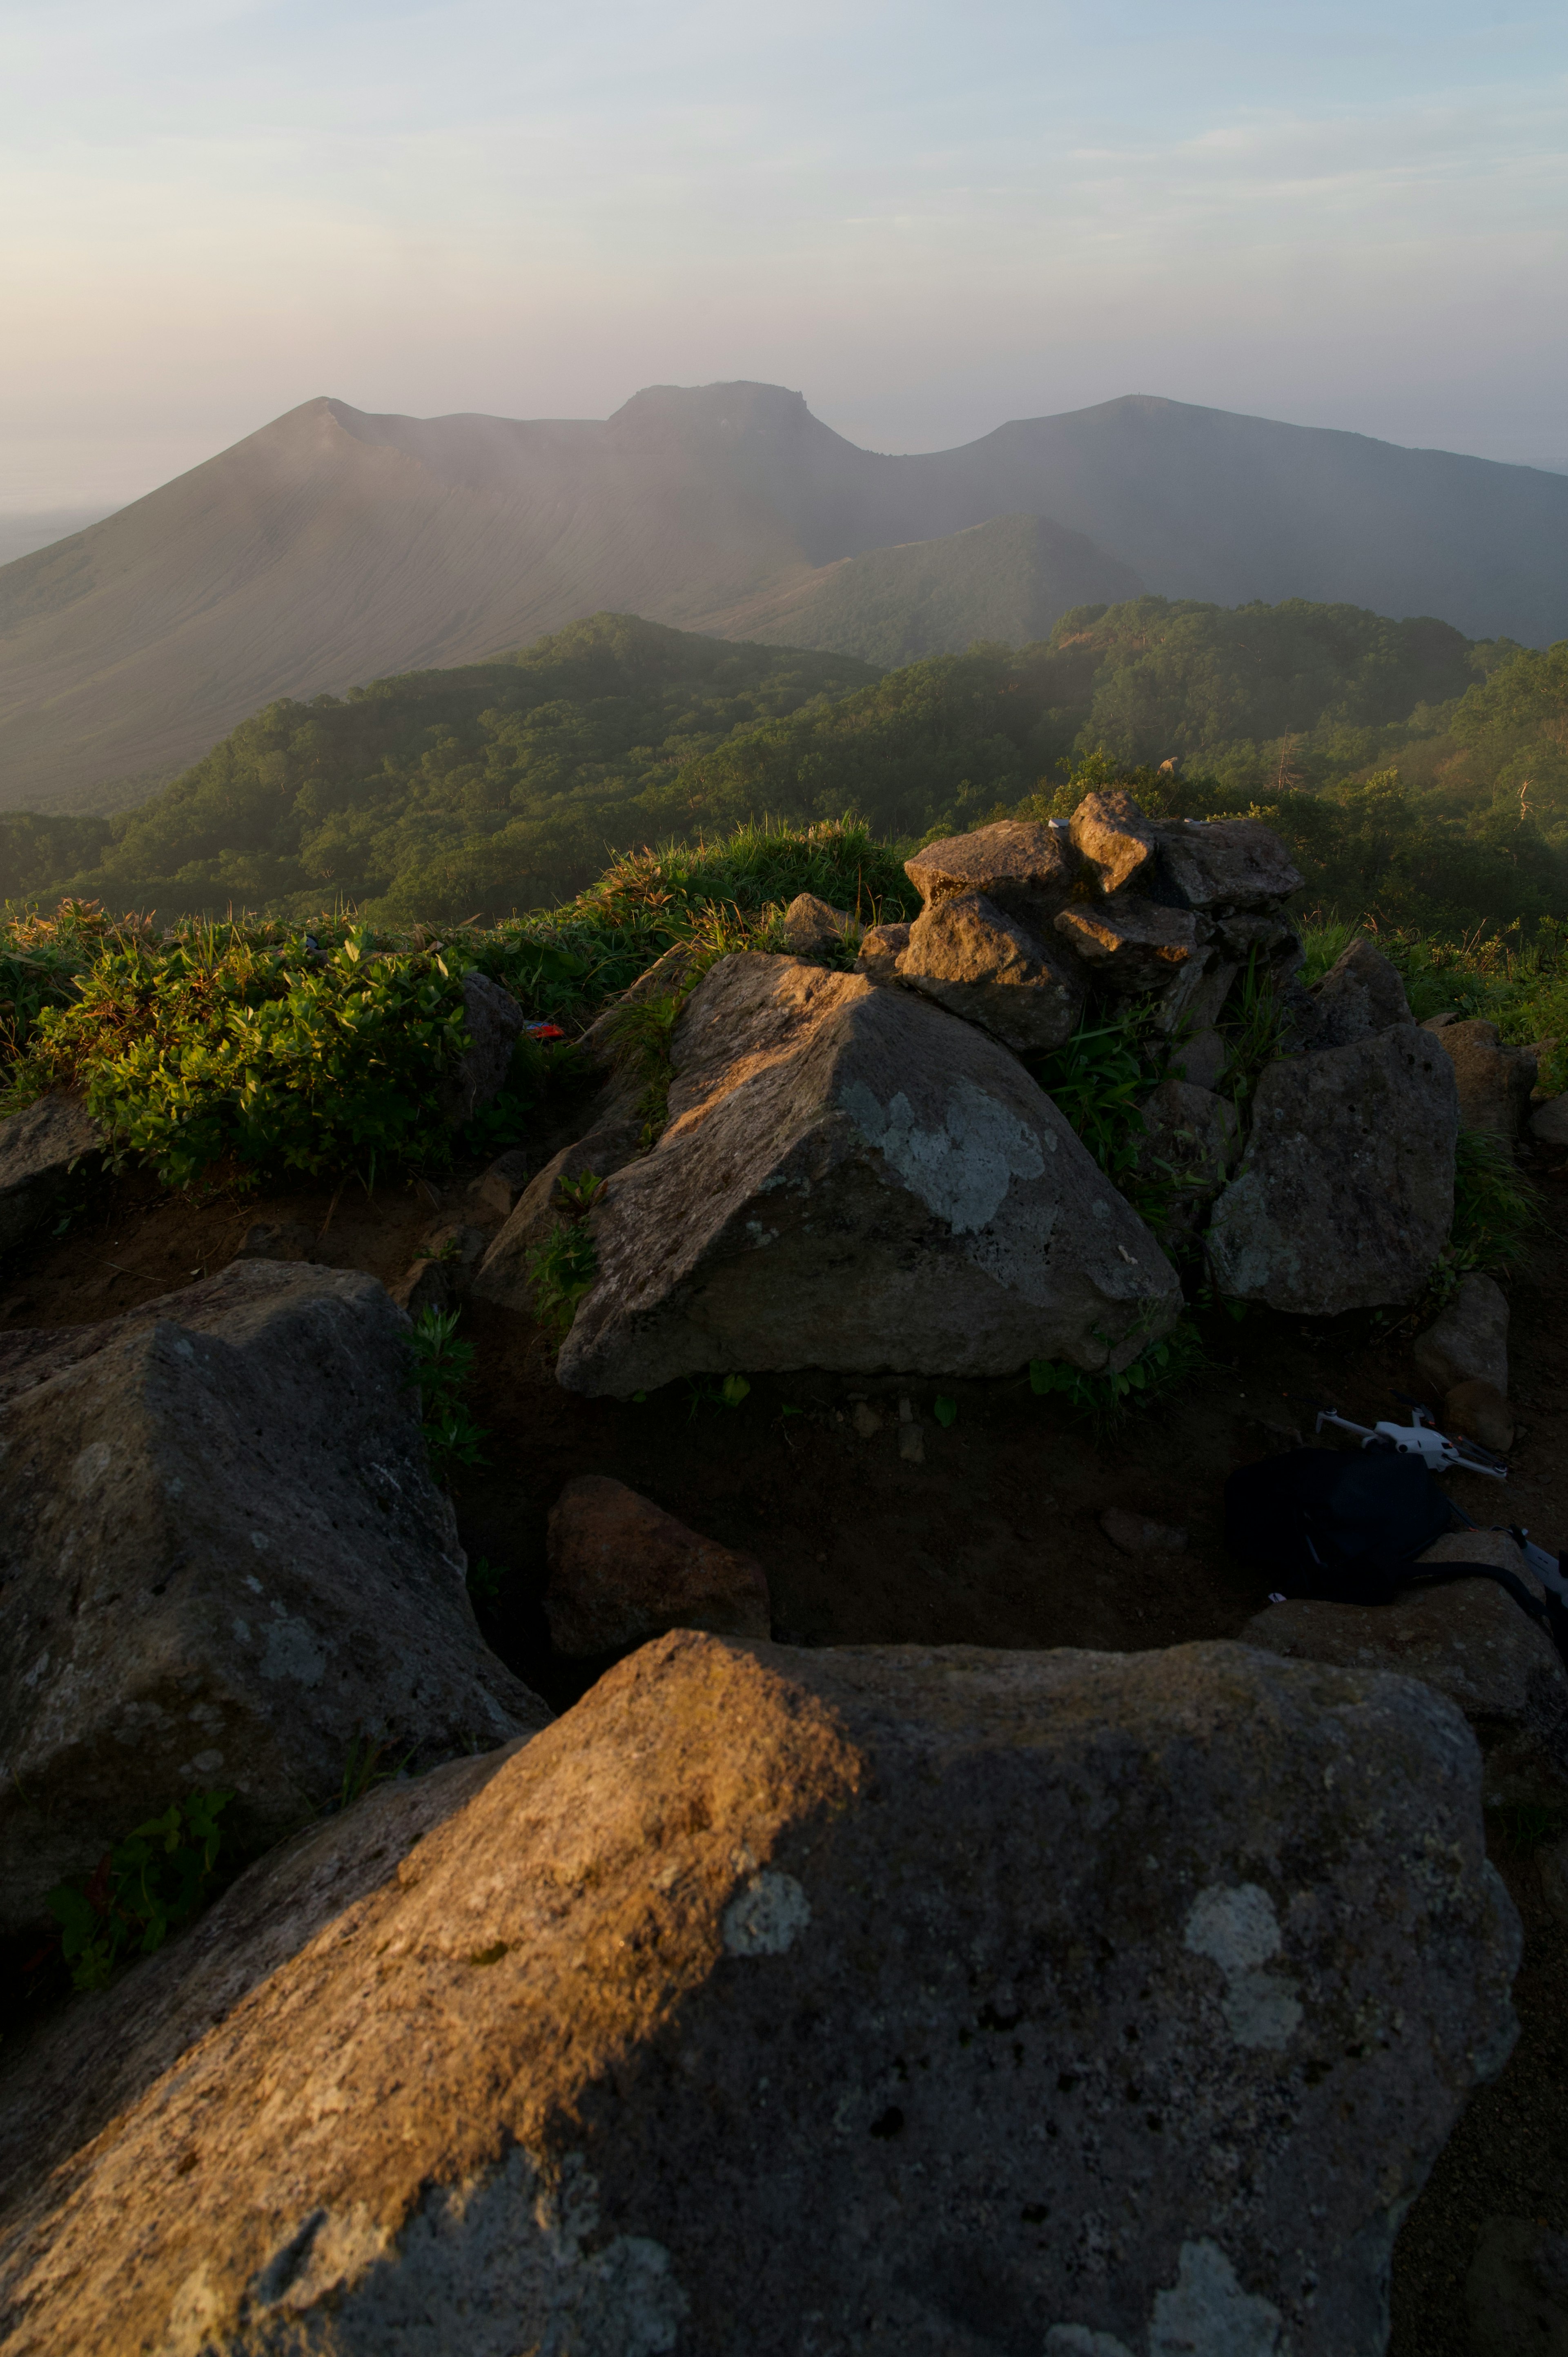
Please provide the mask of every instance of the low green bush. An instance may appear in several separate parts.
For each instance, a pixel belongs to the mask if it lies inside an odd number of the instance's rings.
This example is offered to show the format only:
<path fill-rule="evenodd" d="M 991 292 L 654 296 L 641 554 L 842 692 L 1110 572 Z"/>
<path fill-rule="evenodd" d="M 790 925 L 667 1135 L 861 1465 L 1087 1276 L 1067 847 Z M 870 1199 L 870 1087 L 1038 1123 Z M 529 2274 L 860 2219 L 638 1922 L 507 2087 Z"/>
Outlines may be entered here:
<path fill-rule="evenodd" d="M 473 1420 L 465 1401 L 474 1377 L 475 1345 L 456 1338 L 459 1312 L 428 1308 L 414 1318 L 413 1335 L 408 1346 L 412 1385 L 419 1393 L 424 1437 L 432 1470 L 444 1482 L 456 1466 L 473 1467 L 486 1462 L 480 1451 L 486 1434 Z"/>
<path fill-rule="evenodd" d="M 222 1791 L 203 1791 L 174 1803 L 159 1816 L 144 1823 L 105 1854 L 91 1876 L 70 1878 L 48 1893 L 47 1904 L 60 1927 L 60 1944 L 75 1989 L 103 1988 L 118 1965 L 133 1953 L 152 1953 L 213 1896 L 225 1845 L 218 1820 L 234 1794 Z"/>

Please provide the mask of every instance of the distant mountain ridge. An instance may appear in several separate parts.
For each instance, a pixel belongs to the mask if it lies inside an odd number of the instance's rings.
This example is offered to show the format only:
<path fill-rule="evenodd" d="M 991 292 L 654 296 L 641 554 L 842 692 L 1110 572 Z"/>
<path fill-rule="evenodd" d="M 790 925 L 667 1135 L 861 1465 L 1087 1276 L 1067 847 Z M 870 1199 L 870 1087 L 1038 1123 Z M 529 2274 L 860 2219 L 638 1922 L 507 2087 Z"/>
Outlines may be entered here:
<path fill-rule="evenodd" d="M 0 569 L 0 807 L 69 808 L 128 798 L 191 760 L 246 714 L 281 694 L 302 698 L 380 673 L 482 661 L 604 608 L 731 638 L 750 635 L 895 662 L 990 633 L 989 614 L 1037 637 L 1068 608 L 1150 591 L 1231 604 L 1296 597 L 1442 618 L 1473 636 L 1508 635 L 1538 644 L 1568 632 L 1568 477 L 1138 396 L 1055 417 L 1015 422 L 959 450 L 895 457 L 861 450 L 812 416 L 799 393 L 740 383 L 642 391 L 606 422 L 371 416 L 330 398 L 313 400 L 106 521 Z"/>

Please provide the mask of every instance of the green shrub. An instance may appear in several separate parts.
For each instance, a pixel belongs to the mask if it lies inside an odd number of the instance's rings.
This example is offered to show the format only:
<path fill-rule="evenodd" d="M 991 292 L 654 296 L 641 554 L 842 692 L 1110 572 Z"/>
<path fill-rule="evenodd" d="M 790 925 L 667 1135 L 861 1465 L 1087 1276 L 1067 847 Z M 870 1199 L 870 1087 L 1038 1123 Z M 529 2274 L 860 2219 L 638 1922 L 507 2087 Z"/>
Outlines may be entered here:
<path fill-rule="evenodd" d="M 59 1924 L 61 1946 L 75 1988 L 82 1990 L 104 1987 L 118 1964 L 132 1953 L 153 1953 L 211 1896 L 224 1844 L 218 1820 L 234 1794 L 221 1791 L 204 1791 L 171 1803 L 162 1815 L 147 1821 L 106 1853 L 91 1877 L 70 1878 L 48 1893 L 47 1904 Z"/>
<path fill-rule="evenodd" d="M 560 1179 L 556 1190 L 564 1214 L 528 1255 L 526 1265 L 541 1325 L 560 1341 L 570 1329 L 579 1303 L 592 1287 L 597 1275 L 597 1255 L 586 1217 L 604 1182 L 589 1172 L 574 1180 Z"/>
<path fill-rule="evenodd" d="M 1462 1127 L 1457 1139 L 1454 1220 L 1445 1260 L 1453 1275 L 1476 1268 L 1500 1272 L 1518 1262 L 1527 1250 L 1532 1233 L 1543 1224 L 1536 1190 L 1523 1176 L 1505 1143 L 1487 1133 Z"/>
<path fill-rule="evenodd" d="M 1174 1044 L 1155 1028 L 1153 1010 L 1144 1003 L 1087 1017 L 1063 1048 L 1031 1060 L 1031 1071 L 1112 1183 L 1162 1239 L 1170 1233 L 1175 1215 L 1194 1182 L 1151 1152 L 1142 1103 L 1167 1075 Z"/>
<path fill-rule="evenodd" d="M 412 1383 L 420 1395 L 423 1431 L 432 1471 L 445 1482 L 454 1467 L 483 1465 L 481 1445 L 487 1434 L 472 1419 L 464 1398 L 473 1381 L 475 1346 L 456 1339 L 459 1312 L 429 1308 L 415 1318 L 409 1350 Z"/>

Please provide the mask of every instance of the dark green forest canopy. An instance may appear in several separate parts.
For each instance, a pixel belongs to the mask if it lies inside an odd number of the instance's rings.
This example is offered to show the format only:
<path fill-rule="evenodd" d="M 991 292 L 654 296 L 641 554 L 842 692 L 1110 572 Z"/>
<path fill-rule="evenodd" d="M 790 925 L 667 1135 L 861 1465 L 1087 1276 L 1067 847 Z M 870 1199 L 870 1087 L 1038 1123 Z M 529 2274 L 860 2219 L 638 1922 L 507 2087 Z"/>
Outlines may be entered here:
<path fill-rule="evenodd" d="M 1568 643 L 1538 654 L 1503 641 L 1474 643 L 1435 619 L 1392 621 L 1357 608 L 1295 602 L 1236 608 L 1144 597 L 1067 614 L 1047 641 L 1019 651 L 985 645 L 880 674 L 853 659 L 727 642 L 604 614 L 494 663 L 383 680 L 339 699 L 269 705 L 141 809 L 110 818 L 0 816 L 0 898 L 52 900 L 65 890 L 170 916 L 242 905 L 295 920 L 346 901 L 383 925 L 499 915 L 560 903 L 604 871 L 613 850 L 700 837 L 766 815 L 797 825 L 858 812 L 879 835 L 913 840 L 1074 797 L 1091 780 L 1144 770 L 1144 790 L 1195 812 L 1266 808 L 1297 847 L 1314 898 L 1342 911 L 1470 926 L 1568 914 Z"/>

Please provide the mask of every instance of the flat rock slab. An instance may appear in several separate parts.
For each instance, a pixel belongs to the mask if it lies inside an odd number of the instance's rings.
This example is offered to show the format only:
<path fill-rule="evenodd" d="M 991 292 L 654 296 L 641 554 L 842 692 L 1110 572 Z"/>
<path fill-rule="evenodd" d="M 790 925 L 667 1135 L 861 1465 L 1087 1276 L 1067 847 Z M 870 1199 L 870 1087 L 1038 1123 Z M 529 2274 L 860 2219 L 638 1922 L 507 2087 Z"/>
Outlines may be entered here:
<path fill-rule="evenodd" d="M 1562 1806 L 1568 1798 L 1568 1677 L 1551 1638 L 1498 1584 L 1479 1578 L 1411 1592 L 1391 1606 L 1366 1608 L 1298 1599 L 1270 1607 L 1247 1624 L 1246 1640 L 1276 1653 L 1359 1669 L 1383 1668 L 1422 1680 L 1462 1709 L 1482 1747 L 1487 1803 Z M 1421 1560 L 1495 1562 L 1535 1587 L 1520 1552 L 1504 1532 L 1455 1533 L 1438 1542 Z"/>
<path fill-rule="evenodd" d="M 675 1628 L 701 1628 L 716 1634 L 766 1639 L 772 1633 L 767 1577 L 757 1560 L 700 1535 L 622 1482 L 601 1475 L 568 1480 L 550 1514 L 548 1531 L 549 1581 L 543 1604 L 555 1650 L 568 1658 L 590 1657 L 647 1641 Z"/>
<path fill-rule="evenodd" d="M 1200 955 L 1196 918 L 1187 910 L 1164 907 L 1129 892 L 1106 904 L 1082 903 L 1063 909 L 1053 921 L 1056 933 L 1081 962 L 1096 983 L 1121 995 L 1165 990 Z"/>
<path fill-rule="evenodd" d="M 1047 943 L 981 893 L 968 893 L 943 898 L 928 908 L 910 928 L 908 943 L 897 961 L 897 979 L 962 1018 L 976 1023 L 1017 1053 L 1047 1052 L 1065 1045 L 1077 1026 L 1085 1000 L 1084 983 L 1076 961 L 1063 946 Z"/>
<path fill-rule="evenodd" d="M 1265 1069 L 1254 1093 L 1251 1134 L 1239 1170 L 1218 1199 L 1208 1241 L 1211 1265 L 1220 1293 L 1299 1315 L 1329 1317 L 1348 1309 L 1405 1304 L 1423 1287 L 1452 1226 L 1458 1108 L 1451 1065 L 1435 1036 L 1409 1022 L 1337 1049 L 1282 1059 Z"/>
<path fill-rule="evenodd" d="M 1304 880 L 1278 834 L 1261 821 L 1246 819 L 1163 821 L 1153 830 L 1163 877 L 1180 904 L 1199 911 L 1269 911 L 1303 888 Z"/>
<path fill-rule="evenodd" d="M 926 846 L 905 864 L 906 872 L 929 907 L 950 898 L 979 892 L 1007 912 L 1037 929 L 1066 901 L 1079 870 L 1079 860 L 1068 837 L 1046 823 L 1007 820 Z"/>
<path fill-rule="evenodd" d="M 0 1253 L 13 1248 L 47 1217 L 74 1168 L 86 1157 L 96 1156 L 103 1146 L 102 1135 L 78 1098 L 54 1092 L 22 1110 L 0 1119 Z"/>
<path fill-rule="evenodd" d="M 425 1760 L 501 1741 L 546 1722 L 547 1708 L 488 1651 L 474 1621 L 450 1503 L 429 1479 L 409 1374 L 406 1321 L 372 1277 L 311 1265 L 250 1261 L 103 1325 L 0 1337 L 0 1928 L 39 1921 L 46 1892 L 64 1876 L 90 1870 L 111 1843 L 184 1793 L 209 1786 L 233 1791 L 235 1828 L 252 1842 L 289 1831 L 339 1792 L 352 1744 L 367 1736 Z"/>
<path fill-rule="evenodd" d="M 746 953 L 719 962 L 691 997 L 675 1038 L 669 1125 L 647 1157 L 614 1174 L 591 1218 L 600 1273 L 559 1353 L 558 1376 L 569 1390 L 625 1396 L 687 1374 L 805 1367 L 958 1375 L 1011 1372 L 1036 1358 L 1065 1358 L 1088 1368 L 1124 1363 L 1178 1316 L 1180 1287 L 1158 1244 L 1015 1057 L 979 1030 L 915 995 L 783 958 Z"/>
<path fill-rule="evenodd" d="M 1509 1317 L 1508 1299 L 1494 1279 L 1478 1273 L 1463 1275 L 1438 1318 L 1415 1340 L 1412 1353 L 1419 1377 L 1437 1396 L 1469 1380 L 1481 1380 L 1506 1395 L 1509 1383 L 1508 1341 Z"/>
<path fill-rule="evenodd" d="M 70 2019 L 9 2072 L 0 2148 L 22 2156 L 0 2232 L 0 2330 L 32 2357 L 103 2351 L 428 2352 L 799 2357 L 909 2357 L 909 2352 L 1337 2357 L 1383 2347 L 1392 2233 L 1470 2093 L 1509 2051 L 1519 1923 L 1483 1849 L 1477 1749 L 1454 1709 L 1422 1684 L 1201 1644 L 1141 1656 L 891 1648 L 800 1652 L 681 1632 L 640 1651 L 467 1794 L 412 1848 L 372 1818 L 380 1879 L 335 1855 L 342 1905 L 281 1963 L 258 1877 L 219 1942 L 191 1934 L 140 1969 L 134 2003 Z M 113 2130 L 94 2141 L 88 2053 L 99 2029 Z M 228 2007 L 201 2025 L 178 1995 L 193 1970 Z"/>

